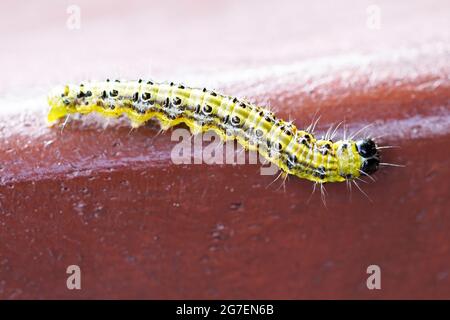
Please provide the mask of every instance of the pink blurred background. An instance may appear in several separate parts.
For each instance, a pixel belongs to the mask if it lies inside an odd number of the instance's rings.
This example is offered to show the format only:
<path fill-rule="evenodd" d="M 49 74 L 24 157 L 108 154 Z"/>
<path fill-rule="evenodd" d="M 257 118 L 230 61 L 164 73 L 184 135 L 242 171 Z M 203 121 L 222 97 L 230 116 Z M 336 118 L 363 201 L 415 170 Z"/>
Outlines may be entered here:
<path fill-rule="evenodd" d="M 2 16 L 0 20 L 1 64 L 0 92 L 19 91 L 26 87 L 86 79 L 112 77 L 136 78 L 145 76 L 191 80 L 199 75 L 208 75 L 201 82 L 223 82 L 237 74 L 238 70 L 280 65 L 288 66 L 294 63 L 339 56 L 342 63 L 358 63 L 358 55 L 387 57 L 394 49 L 398 55 L 403 50 L 412 56 L 411 49 L 426 51 L 442 50 L 448 45 L 449 33 L 449 3 L 441 0 L 425 1 L 240 1 L 132 1 L 2 1 L 0 5 Z M 68 29 L 71 4 L 80 10 L 80 29 Z M 379 8 L 380 25 L 376 25 L 377 18 L 372 18 Z"/>

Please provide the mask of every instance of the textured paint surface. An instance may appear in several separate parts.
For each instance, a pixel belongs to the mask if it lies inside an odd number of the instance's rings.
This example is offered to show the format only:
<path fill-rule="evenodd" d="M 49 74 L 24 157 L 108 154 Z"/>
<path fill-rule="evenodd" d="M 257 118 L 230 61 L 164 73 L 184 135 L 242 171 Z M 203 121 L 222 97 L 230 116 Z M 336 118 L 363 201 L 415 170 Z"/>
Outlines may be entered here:
<path fill-rule="evenodd" d="M 349 2 L 312 4 L 292 2 L 275 8 L 259 2 L 196 2 L 195 6 L 182 2 L 164 4 L 129 1 L 112 5 L 79 1 L 82 20 L 80 30 L 67 30 L 67 3 L 39 2 L 39 6 L 21 2 L 1 3 L 0 144 L 0 299 L 11 298 L 429 298 L 450 298 L 450 222 L 449 213 L 450 165 L 447 151 L 450 145 L 450 83 L 448 2 L 443 1 L 379 2 L 382 17 L 380 30 L 366 28 L 368 2 Z M 307 204 L 313 186 L 310 182 L 288 179 L 285 191 L 269 176 L 261 176 L 257 165 L 171 165 L 170 154 L 175 143 L 168 134 L 157 135 L 159 127 L 152 123 L 131 132 L 127 122 L 98 123 L 92 119 L 71 122 L 63 129 L 46 127 L 46 93 L 53 84 L 110 77 L 168 79 L 212 88 L 266 105 L 301 128 L 309 123 L 317 111 L 322 117 L 317 130 L 324 133 L 330 124 L 346 120 L 353 131 L 373 122 L 371 132 L 387 145 L 398 145 L 402 148 L 386 150 L 384 161 L 405 164 L 406 168 L 385 168 L 376 175 L 377 182 L 363 185 L 373 204 L 354 189 L 351 201 L 344 185 L 328 185 L 327 209 L 323 206 L 317 192 Z M 77 263 L 82 269 L 82 291 L 66 290 L 66 266 Z M 366 289 L 366 268 L 373 263 L 382 267 L 382 291 Z"/>

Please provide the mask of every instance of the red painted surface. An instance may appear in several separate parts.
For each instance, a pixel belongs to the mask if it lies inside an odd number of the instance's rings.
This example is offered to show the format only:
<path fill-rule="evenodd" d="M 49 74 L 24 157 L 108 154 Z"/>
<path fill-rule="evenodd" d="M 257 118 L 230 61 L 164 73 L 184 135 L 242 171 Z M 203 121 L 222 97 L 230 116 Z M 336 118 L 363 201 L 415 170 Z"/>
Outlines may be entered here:
<path fill-rule="evenodd" d="M 345 1 L 337 7 L 332 2 L 271 4 L 233 2 L 159 3 L 136 2 L 96 3 L 80 1 L 81 30 L 66 29 L 67 3 L 41 2 L 35 5 L 14 2 L 1 4 L 0 132 L 0 298 L 291 298 L 450 298 L 449 169 L 450 80 L 449 5 L 445 1 L 379 2 L 382 22 L 378 31 L 366 27 L 368 3 Z M 176 142 L 171 141 L 171 131 L 157 136 L 158 126 L 153 123 L 131 132 L 126 120 L 108 125 L 89 119 L 69 122 L 62 132 L 60 127 L 48 128 L 45 123 L 45 95 L 52 84 L 109 77 L 142 78 L 148 77 L 216 88 L 229 94 L 246 97 L 255 102 L 269 104 L 281 117 L 294 119 L 299 128 L 309 125 L 315 112 L 322 116 L 318 131 L 323 133 L 331 124 L 345 120 L 351 132 L 373 122 L 370 132 L 383 144 L 402 147 L 383 151 L 383 161 L 407 165 L 403 168 L 383 167 L 376 176 L 377 181 L 363 186 L 373 203 L 354 189 L 351 200 L 345 184 L 328 185 L 327 208 L 322 203 L 317 192 L 308 204 L 312 184 L 290 177 L 284 191 L 272 176 L 260 176 L 259 165 L 174 165 L 169 155 Z M 77 263 L 82 269 L 82 291 L 66 290 L 66 266 Z M 366 268 L 373 263 L 382 269 L 382 290 L 371 291 L 366 288 Z"/>

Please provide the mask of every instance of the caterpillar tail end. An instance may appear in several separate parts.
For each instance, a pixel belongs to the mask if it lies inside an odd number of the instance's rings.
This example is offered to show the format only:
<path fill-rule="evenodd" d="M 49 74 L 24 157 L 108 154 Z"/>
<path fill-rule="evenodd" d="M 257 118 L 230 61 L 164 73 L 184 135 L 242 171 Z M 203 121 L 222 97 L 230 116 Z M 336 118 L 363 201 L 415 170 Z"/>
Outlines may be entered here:
<path fill-rule="evenodd" d="M 65 111 L 64 109 L 57 106 L 51 106 L 49 113 L 48 111 L 47 120 L 47 124 L 50 126 L 54 125 L 59 119 L 64 117 L 69 114 L 68 113 L 66 109 Z"/>
<path fill-rule="evenodd" d="M 66 106 L 63 102 L 61 98 L 61 93 L 64 89 L 59 88 L 55 88 L 49 95 L 47 100 L 50 107 L 50 108 L 47 115 L 47 124 L 50 126 L 54 125 L 59 119 L 64 117 L 68 115 L 68 110 Z"/>

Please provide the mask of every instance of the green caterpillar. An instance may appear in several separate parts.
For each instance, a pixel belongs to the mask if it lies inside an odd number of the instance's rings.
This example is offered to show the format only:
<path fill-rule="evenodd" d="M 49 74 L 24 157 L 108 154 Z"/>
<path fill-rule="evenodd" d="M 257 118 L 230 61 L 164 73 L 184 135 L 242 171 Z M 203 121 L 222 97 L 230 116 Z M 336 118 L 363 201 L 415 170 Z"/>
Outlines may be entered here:
<path fill-rule="evenodd" d="M 101 82 L 89 82 L 78 85 L 69 84 L 52 90 L 48 98 L 49 106 L 48 121 L 52 123 L 63 117 L 74 113 L 87 114 L 93 112 L 110 117 L 128 116 L 134 126 L 139 126 L 152 118 L 157 118 L 163 130 L 184 122 L 193 134 L 213 130 L 224 140 L 236 139 L 245 149 L 257 151 L 269 161 L 277 165 L 283 172 L 318 183 L 351 181 L 363 175 L 369 175 L 378 170 L 380 163 L 380 154 L 376 143 L 371 139 L 352 140 L 346 139 L 333 142 L 330 138 L 316 139 L 309 129 L 299 130 L 291 123 L 279 119 L 271 112 L 264 108 L 234 97 L 221 94 L 206 89 L 192 88 L 172 83 L 157 83 L 150 81 L 107 81 Z"/>

